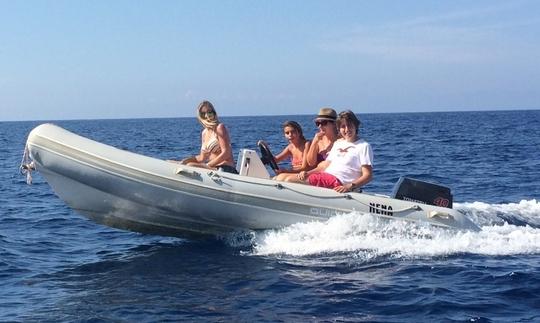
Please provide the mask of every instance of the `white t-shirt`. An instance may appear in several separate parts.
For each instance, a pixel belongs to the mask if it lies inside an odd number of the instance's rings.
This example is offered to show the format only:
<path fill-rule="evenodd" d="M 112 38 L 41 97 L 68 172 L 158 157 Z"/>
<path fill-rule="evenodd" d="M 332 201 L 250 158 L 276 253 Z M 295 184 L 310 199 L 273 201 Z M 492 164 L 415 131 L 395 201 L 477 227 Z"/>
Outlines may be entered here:
<path fill-rule="evenodd" d="M 330 165 L 324 171 L 335 176 L 344 184 L 350 183 L 362 175 L 361 167 L 364 165 L 373 165 L 373 153 L 370 144 L 362 139 L 360 139 L 352 143 L 342 139 L 335 142 L 326 160 L 330 161 Z"/>

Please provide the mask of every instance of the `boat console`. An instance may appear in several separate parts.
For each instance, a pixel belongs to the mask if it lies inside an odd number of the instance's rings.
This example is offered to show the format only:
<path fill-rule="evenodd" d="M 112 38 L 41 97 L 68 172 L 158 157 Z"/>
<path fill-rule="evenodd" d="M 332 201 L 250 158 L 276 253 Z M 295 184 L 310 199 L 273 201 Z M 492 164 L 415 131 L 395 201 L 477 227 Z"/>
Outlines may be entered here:
<path fill-rule="evenodd" d="M 239 153 L 236 168 L 240 175 L 246 176 L 266 179 L 270 179 L 270 175 L 269 173 L 256 151 L 248 149 L 242 149 Z"/>

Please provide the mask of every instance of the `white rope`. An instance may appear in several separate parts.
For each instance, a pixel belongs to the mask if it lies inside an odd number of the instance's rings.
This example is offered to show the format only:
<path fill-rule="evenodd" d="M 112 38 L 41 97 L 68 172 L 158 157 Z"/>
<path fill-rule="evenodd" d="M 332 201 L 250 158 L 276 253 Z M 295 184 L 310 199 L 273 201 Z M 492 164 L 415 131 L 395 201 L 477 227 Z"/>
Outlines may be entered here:
<path fill-rule="evenodd" d="M 336 192 L 336 194 L 340 194 L 339 195 L 333 196 L 322 196 L 315 194 L 311 194 L 298 190 L 285 186 L 280 183 L 277 184 L 273 186 L 275 186 L 279 189 L 287 189 L 292 191 L 306 196 L 322 198 L 329 199 L 339 199 L 341 198 L 348 199 L 351 197 L 347 194 L 341 194 Z"/>
<path fill-rule="evenodd" d="M 19 169 L 21 173 L 21 174 L 26 175 L 26 183 L 29 185 L 33 184 L 32 183 L 32 171 L 35 170 L 35 165 L 33 161 L 31 159 L 29 153 L 28 145 L 26 143 L 24 150 L 23 155 Z"/>
<path fill-rule="evenodd" d="M 349 194 L 341 194 L 336 192 L 337 196 L 322 196 L 314 194 L 311 194 L 298 190 L 292 188 L 284 185 L 282 183 L 272 184 L 255 183 L 248 180 L 244 180 L 233 178 L 227 176 L 219 175 L 222 177 L 230 180 L 261 185 L 264 186 L 270 186 L 274 187 L 278 189 L 287 189 L 300 194 L 307 196 L 328 199 L 342 198 L 347 199 L 352 199 L 359 203 L 364 205 L 372 209 L 375 209 L 381 211 L 388 212 L 388 209 L 385 209 L 367 204 L 360 200 Z M 397 210 L 392 210 L 392 212 L 397 213 L 404 212 L 410 210 L 418 210 L 420 207 L 417 205 L 412 205 L 412 206 Z M 209 174 L 211 177 L 215 174 Z"/>
<path fill-rule="evenodd" d="M 334 199 L 335 198 L 348 198 L 348 196 L 346 195 L 326 196 L 322 196 L 314 194 L 311 194 L 296 190 L 279 183 L 274 184 L 258 183 L 248 180 L 239 179 L 235 178 L 232 178 L 222 174 L 218 174 L 223 178 L 228 179 L 234 181 L 253 184 L 270 187 L 274 187 L 278 189 L 288 189 L 292 191 L 306 196 L 322 198 Z M 210 173 L 208 175 L 211 177 L 215 175 Z"/>

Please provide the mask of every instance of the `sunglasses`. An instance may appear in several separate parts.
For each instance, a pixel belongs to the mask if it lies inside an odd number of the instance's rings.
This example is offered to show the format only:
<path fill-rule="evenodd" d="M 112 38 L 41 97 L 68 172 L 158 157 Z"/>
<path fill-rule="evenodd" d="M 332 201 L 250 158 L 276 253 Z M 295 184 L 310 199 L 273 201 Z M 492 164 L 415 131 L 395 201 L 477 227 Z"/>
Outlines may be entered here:
<path fill-rule="evenodd" d="M 200 112 L 200 116 L 202 117 L 207 116 L 214 116 L 215 114 L 215 112 L 213 111 L 207 111 L 205 112 Z"/>
<path fill-rule="evenodd" d="M 316 121 L 315 124 L 317 127 L 320 126 L 325 126 L 332 121 L 326 120 L 322 120 L 320 121 Z"/>

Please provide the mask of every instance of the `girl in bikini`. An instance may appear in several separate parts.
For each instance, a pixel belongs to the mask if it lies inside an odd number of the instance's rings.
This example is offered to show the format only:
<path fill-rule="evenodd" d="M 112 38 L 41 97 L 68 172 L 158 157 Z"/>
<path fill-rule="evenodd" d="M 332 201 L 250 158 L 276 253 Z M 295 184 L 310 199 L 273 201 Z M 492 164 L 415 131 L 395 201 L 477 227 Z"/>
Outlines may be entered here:
<path fill-rule="evenodd" d="M 339 137 L 336 125 L 337 114 L 335 110 L 331 108 L 321 108 L 317 116 L 314 121 L 319 130 L 315 135 L 308 150 L 306 150 L 305 157 L 307 165 L 305 169 L 292 176 L 283 177 L 282 180 L 289 182 L 304 182 L 303 177 L 301 180 L 300 175 L 318 166 L 321 162 L 325 161 L 334 144 Z"/>
<path fill-rule="evenodd" d="M 231 145 L 228 132 L 224 124 L 219 121 L 217 114 L 212 104 L 208 101 L 203 101 L 197 109 L 198 113 L 197 117 L 199 121 L 204 128 L 201 134 L 201 149 L 199 155 L 186 158 L 179 162 L 185 165 L 218 170 L 233 173 L 237 173 L 234 164 Z"/>
<path fill-rule="evenodd" d="M 296 173 L 308 169 L 308 166 L 306 158 L 306 153 L 309 149 L 310 145 L 310 141 L 306 140 L 303 134 L 301 126 L 296 121 L 286 121 L 283 125 L 284 136 L 289 143 L 282 152 L 275 156 L 276 162 L 284 161 L 287 157 L 291 159 L 291 169 L 285 170 L 281 169 L 277 172 L 280 173 L 273 179 L 284 181 L 290 176 L 296 176 Z"/>

